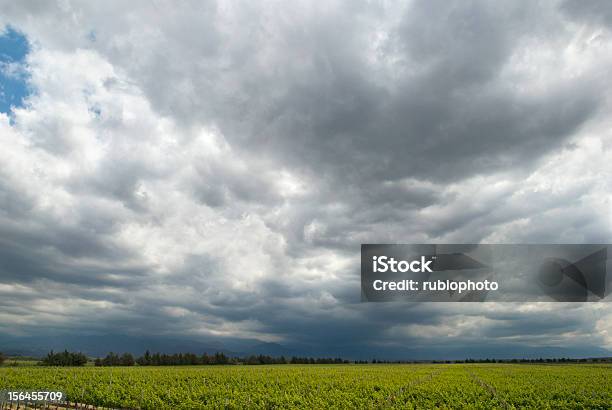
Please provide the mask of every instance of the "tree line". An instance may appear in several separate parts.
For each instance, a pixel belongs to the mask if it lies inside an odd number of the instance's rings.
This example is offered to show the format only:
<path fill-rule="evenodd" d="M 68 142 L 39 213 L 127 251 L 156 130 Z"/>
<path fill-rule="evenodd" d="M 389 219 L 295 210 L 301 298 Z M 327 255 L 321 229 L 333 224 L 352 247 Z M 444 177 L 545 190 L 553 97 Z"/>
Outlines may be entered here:
<path fill-rule="evenodd" d="M 181 353 L 173 354 L 155 353 L 151 354 L 148 350 L 143 355 L 135 359 L 130 353 L 124 353 L 121 356 L 112 352 L 103 358 L 98 358 L 93 362 L 97 366 L 131 366 L 135 364 L 142 366 L 166 366 L 189 365 L 215 365 L 238 364 L 254 365 L 273 364 L 336 364 L 349 363 L 349 361 L 339 358 L 329 358 L 295 357 L 287 358 L 283 356 L 277 357 L 266 355 L 252 355 L 244 357 L 230 357 L 221 352 L 210 355 L 206 353 L 199 355 L 192 353 Z"/>
<path fill-rule="evenodd" d="M 356 364 L 366 364 L 370 363 L 377 364 L 417 364 L 421 363 L 444 364 L 482 363 L 500 363 L 521 364 L 556 363 L 612 363 L 612 357 L 602 357 L 600 358 L 545 358 L 498 359 L 493 358 L 477 359 L 468 358 L 463 360 L 433 360 L 411 361 L 396 361 L 378 360 L 374 359 L 371 361 L 355 361 Z"/>
<path fill-rule="evenodd" d="M 60 353 L 49 352 L 46 357 L 41 360 L 40 364 L 47 366 L 82 366 L 86 364 L 88 360 L 87 356 L 83 353 L 69 352 L 66 350 Z"/>
<path fill-rule="evenodd" d="M 256 365 L 279 364 L 398 364 L 435 363 L 441 364 L 462 363 L 612 363 L 612 357 L 596 358 L 577 358 L 497 359 L 476 359 L 468 358 L 464 360 L 438 360 L 416 361 L 397 360 L 393 361 L 376 359 L 368 360 L 357 360 L 351 361 L 340 358 L 290 357 L 281 356 L 277 357 L 266 355 L 253 355 L 242 357 L 230 357 L 220 351 L 210 355 L 206 353 L 199 355 L 192 353 L 182 353 L 168 354 L 156 352 L 152 354 L 148 349 L 143 355 L 136 358 L 130 353 L 118 354 L 111 352 L 102 358 L 97 358 L 93 361 L 95 366 L 169 366 L 192 365 Z M 88 362 L 88 358 L 85 354 L 78 352 L 70 352 L 66 350 L 58 353 L 51 351 L 38 364 L 46 366 L 83 366 Z M 0 352 L 0 365 L 4 362 L 7 357 Z"/>

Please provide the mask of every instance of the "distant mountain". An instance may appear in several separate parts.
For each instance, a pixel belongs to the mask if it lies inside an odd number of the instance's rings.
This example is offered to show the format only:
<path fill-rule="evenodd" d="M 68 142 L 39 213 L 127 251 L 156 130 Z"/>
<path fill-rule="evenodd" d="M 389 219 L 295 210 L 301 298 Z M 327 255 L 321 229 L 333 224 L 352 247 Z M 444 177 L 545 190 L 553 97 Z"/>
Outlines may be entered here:
<path fill-rule="evenodd" d="M 468 358 L 481 359 L 490 358 L 501 359 L 524 358 L 552 358 L 567 357 L 572 358 L 612 356 L 612 351 L 596 346 L 558 346 L 538 347 L 522 345 L 498 344 L 488 344 L 464 346 L 428 347 L 413 348 L 400 346 L 383 348 L 359 344 L 340 346 L 283 344 L 263 342 L 256 340 L 218 339 L 198 339 L 117 335 L 50 335 L 34 338 L 0 335 L 0 351 L 10 355 L 30 356 L 39 357 L 46 355 L 50 350 L 61 351 L 65 349 L 72 351 L 80 351 L 92 357 L 104 356 L 111 351 L 118 353 L 128 352 L 138 356 L 148 349 L 152 352 L 170 353 L 191 352 L 196 354 L 222 352 L 230 356 L 266 355 L 273 356 L 341 357 L 345 359 L 372 360 L 459 360 Z"/>
<path fill-rule="evenodd" d="M 539 347 L 520 345 L 480 345 L 478 346 L 464 346 L 443 348 L 439 347 L 425 348 L 388 348 L 384 349 L 360 348 L 347 348 L 345 357 L 367 360 L 375 359 L 386 360 L 460 360 L 468 358 L 479 359 L 501 359 L 524 358 L 530 359 L 545 358 L 558 358 L 563 357 L 572 358 L 595 357 L 606 357 L 612 354 L 609 350 L 596 346 L 564 347 L 557 346 L 549 347 Z M 336 354 L 330 354 L 327 356 L 336 356 Z"/>
<path fill-rule="evenodd" d="M 236 355 L 234 351 L 217 341 L 204 341 L 159 337 L 138 337 L 122 335 L 71 335 L 67 336 L 52 336 L 41 338 L 13 337 L 0 337 L 0 351 L 10 355 L 24 355 L 40 357 L 46 355 L 50 350 L 59 351 L 67 350 L 74 351 L 79 351 L 93 357 L 103 356 L 110 352 L 122 353 L 127 352 L 137 355 L 142 355 L 147 349 L 153 352 L 169 353 L 192 352 L 199 354 L 221 352 L 227 355 Z"/>

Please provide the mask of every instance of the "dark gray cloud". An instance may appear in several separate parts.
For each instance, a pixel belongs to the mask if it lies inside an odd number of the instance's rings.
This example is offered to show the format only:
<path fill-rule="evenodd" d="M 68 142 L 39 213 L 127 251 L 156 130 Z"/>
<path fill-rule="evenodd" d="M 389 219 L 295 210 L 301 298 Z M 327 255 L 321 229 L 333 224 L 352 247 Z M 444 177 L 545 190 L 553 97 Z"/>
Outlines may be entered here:
<path fill-rule="evenodd" d="M 366 356 L 385 348 L 390 355 L 456 355 L 475 351 L 520 354 L 521 349 L 550 347 L 594 350 L 612 347 L 611 312 L 607 305 L 417 304 L 363 304 L 359 302 L 359 247 L 360 243 L 425 242 L 611 242 L 609 88 L 607 79 L 612 56 L 607 8 L 603 3 L 549 2 L 344 2 L 278 4 L 213 1 L 185 3 L 13 3 L 0 6 L 0 27 L 9 24 L 25 33 L 32 46 L 24 62 L 33 94 L 9 117 L 0 116 L 0 164 L 0 328 L 12 337 L 119 334 L 167 345 L 169 338 L 242 348 L 259 341 L 274 342 L 305 351 Z"/>
<path fill-rule="evenodd" d="M 600 24 L 609 30 L 612 25 L 612 8 L 609 3 L 603 0 L 592 0 L 584 1 L 568 0 L 563 2 L 562 9 L 566 12 L 569 19 L 579 21 L 585 21 L 592 24 Z"/>
<path fill-rule="evenodd" d="M 354 10 L 344 6 L 332 7 L 330 15 L 322 19 L 316 8 L 303 15 L 276 13 L 303 29 L 287 27 L 267 14 L 270 10 L 239 10 L 227 19 L 240 23 L 241 29 L 224 38 L 214 24 L 179 39 L 180 48 L 164 47 L 153 52 L 128 48 L 125 55 L 110 56 L 122 63 L 134 54 L 144 57 L 140 64 L 125 67 L 142 85 L 152 104 L 161 112 L 190 124 L 213 121 L 234 146 L 286 163 L 331 174 L 339 183 L 365 184 L 408 177 L 442 180 L 455 180 L 483 172 L 523 167 L 558 146 L 595 113 L 601 101 L 600 82 L 586 73 L 529 94 L 523 90 L 532 84 L 507 75 L 514 55 L 535 43 L 551 41 L 547 36 L 568 36 L 561 29 L 546 32 L 559 17 L 554 9 L 533 5 L 491 5 L 486 2 L 446 4 L 445 8 L 430 2 L 417 2 L 401 12 L 402 18 L 395 24 L 389 24 L 379 5 L 365 5 Z M 200 49 L 212 37 L 225 46 L 207 54 Z M 226 21 L 217 14 L 200 14 L 202 21 Z M 175 27 L 172 22 L 161 30 L 174 42 Z M 373 44 L 373 27 L 380 25 L 384 38 Z M 190 58 L 186 64 L 177 64 L 179 51 Z"/>

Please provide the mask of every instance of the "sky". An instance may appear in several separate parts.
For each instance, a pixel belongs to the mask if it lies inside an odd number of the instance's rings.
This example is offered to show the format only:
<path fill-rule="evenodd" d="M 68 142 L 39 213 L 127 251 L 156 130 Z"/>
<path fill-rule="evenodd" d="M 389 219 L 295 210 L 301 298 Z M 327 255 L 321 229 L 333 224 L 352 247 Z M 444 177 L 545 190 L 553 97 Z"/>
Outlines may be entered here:
<path fill-rule="evenodd" d="M 521 356 L 531 354 L 609 355 L 612 348 L 612 303 L 361 303 L 360 298 L 360 243 L 612 243 L 612 117 L 611 113 L 612 5 L 604 1 L 329 1 L 322 2 L 282 1 L 105 2 L 47 1 L 2 2 L 0 9 L 0 345 L 4 350 L 69 347 L 96 354 L 116 342 L 115 350 L 154 347 L 164 350 L 213 346 L 244 352 L 257 346 L 309 354 L 406 358 L 460 358 L 469 355 Z"/>
<path fill-rule="evenodd" d="M 22 105 L 24 97 L 28 94 L 27 83 L 27 71 L 24 65 L 24 59 L 29 50 L 27 40 L 23 34 L 16 31 L 9 26 L 3 26 L 0 35 L 0 112 L 10 114 L 12 105 L 18 107 Z"/>

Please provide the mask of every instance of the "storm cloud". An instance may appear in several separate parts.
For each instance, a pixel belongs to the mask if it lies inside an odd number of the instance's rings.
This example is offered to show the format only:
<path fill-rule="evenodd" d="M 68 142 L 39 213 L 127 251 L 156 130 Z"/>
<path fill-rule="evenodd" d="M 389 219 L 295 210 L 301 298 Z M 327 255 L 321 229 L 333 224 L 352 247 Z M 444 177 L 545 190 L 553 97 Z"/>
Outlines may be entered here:
<path fill-rule="evenodd" d="M 215 341 L 273 342 L 310 352 L 424 356 L 469 354 L 477 344 L 483 351 L 521 355 L 521 348 L 574 348 L 596 353 L 612 347 L 612 310 L 608 304 L 360 304 L 359 255 L 360 243 L 612 243 L 610 73 L 612 66 L 611 10 L 601 2 L 466 2 L 416 1 L 403 4 L 364 1 L 300 2 L 32 2 L 7 3 L 0 6 L 0 28 L 21 33 L 30 45 L 22 67 L 31 94 L 0 118 L 0 332 L 15 338 L 44 335 L 106 335 Z"/>

